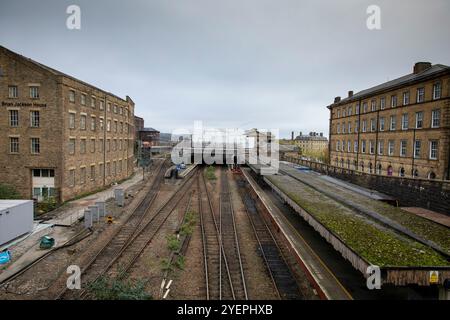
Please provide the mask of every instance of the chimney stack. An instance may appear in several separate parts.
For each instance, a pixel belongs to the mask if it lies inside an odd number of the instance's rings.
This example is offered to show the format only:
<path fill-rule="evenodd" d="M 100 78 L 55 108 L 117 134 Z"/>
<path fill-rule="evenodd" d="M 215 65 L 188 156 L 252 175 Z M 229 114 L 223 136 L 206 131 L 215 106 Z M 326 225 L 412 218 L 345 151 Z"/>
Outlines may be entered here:
<path fill-rule="evenodd" d="M 294 140 L 294 131 L 292 131 L 291 134 L 291 140 Z"/>
<path fill-rule="evenodd" d="M 416 62 L 413 69 L 413 73 L 416 74 L 420 73 L 430 68 L 431 68 L 432 64 L 429 62 Z"/>
<path fill-rule="evenodd" d="M 323 133 L 321 131 L 320 136 L 321 137 L 323 137 Z"/>
<path fill-rule="evenodd" d="M 337 97 L 335 97 L 334 102 L 335 103 L 337 103 L 341 101 L 341 97 L 339 96 Z"/>
<path fill-rule="evenodd" d="M 351 98 L 352 97 L 354 92 L 352 91 L 348 91 L 348 97 Z"/>
<path fill-rule="evenodd" d="M 299 132 L 299 136 L 301 137 L 302 136 L 302 132 Z"/>

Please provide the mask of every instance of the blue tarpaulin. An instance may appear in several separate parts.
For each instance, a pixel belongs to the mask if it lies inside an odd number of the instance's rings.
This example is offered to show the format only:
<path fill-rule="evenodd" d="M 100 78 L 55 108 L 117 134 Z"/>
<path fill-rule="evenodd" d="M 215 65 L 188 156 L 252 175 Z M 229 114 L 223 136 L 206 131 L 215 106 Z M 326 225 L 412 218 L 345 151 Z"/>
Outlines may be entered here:
<path fill-rule="evenodd" d="M 0 252 L 0 264 L 5 264 L 9 262 L 11 258 L 10 252 L 8 251 L 3 251 L 5 252 Z"/>

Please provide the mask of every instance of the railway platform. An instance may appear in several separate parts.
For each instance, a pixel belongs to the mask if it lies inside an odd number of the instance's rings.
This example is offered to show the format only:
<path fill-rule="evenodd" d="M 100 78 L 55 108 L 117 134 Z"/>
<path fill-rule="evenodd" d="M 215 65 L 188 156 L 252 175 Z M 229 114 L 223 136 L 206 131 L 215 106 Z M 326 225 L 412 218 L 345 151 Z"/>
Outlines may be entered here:
<path fill-rule="evenodd" d="M 252 177 L 248 168 L 242 168 L 243 173 L 267 210 L 270 214 L 272 221 L 284 236 L 292 248 L 296 258 L 307 272 L 311 281 L 318 292 L 319 296 L 324 299 L 333 300 L 350 300 L 353 298 L 350 294 L 311 248 L 303 238 L 271 201 L 264 191 L 256 182 Z"/>

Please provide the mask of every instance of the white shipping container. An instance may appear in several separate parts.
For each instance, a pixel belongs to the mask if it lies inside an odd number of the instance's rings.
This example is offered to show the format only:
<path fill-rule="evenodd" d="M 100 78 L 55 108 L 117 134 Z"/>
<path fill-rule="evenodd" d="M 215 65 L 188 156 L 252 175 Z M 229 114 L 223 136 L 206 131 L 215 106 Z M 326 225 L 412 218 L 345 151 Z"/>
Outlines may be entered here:
<path fill-rule="evenodd" d="M 0 245 L 4 244 L 20 236 L 32 231 L 33 227 L 33 200 L 0 200 Z"/>

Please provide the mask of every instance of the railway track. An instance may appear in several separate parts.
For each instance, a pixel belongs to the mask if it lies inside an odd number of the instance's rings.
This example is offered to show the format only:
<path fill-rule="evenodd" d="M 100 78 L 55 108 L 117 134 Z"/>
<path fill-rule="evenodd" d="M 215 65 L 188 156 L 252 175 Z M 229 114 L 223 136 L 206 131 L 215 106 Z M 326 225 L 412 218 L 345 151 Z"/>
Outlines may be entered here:
<path fill-rule="evenodd" d="M 242 262 L 236 227 L 234 213 L 226 168 L 221 168 L 221 187 L 219 213 L 219 229 L 220 243 L 224 252 L 224 258 L 226 256 L 229 273 L 232 297 L 225 296 L 221 298 L 228 299 L 247 300 L 248 296 Z"/>
<path fill-rule="evenodd" d="M 248 188 L 248 184 L 241 176 L 238 180 L 238 184 L 241 196 L 244 203 L 245 209 L 251 223 L 258 244 L 258 248 L 262 258 L 269 273 L 278 295 L 280 299 L 293 300 L 305 299 L 299 288 L 296 280 L 282 254 L 282 252 L 277 243 L 277 242 L 257 207 L 255 201 L 250 195 Z"/>
<path fill-rule="evenodd" d="M 150 207 L 156 198 L 161 184 L 164 179 L 165 169 L 167 165 L 167 161 L 163 161 L 157 169 L 157 174 L 149 191 L 133 212 L 123 224 L 115 233 L 109 242 L 108 242 L 85 264 L 81 270 L 82 290 L 71 290 L 64 288 L 56 297 L 56 299 L 78 299 L 86 294 L 86 288 L 87 284 L 95 280 L 105 273 L 110 266 L 112 261 L 120 254 L 134 236 L 142 222 L 146 216 Z"/>

